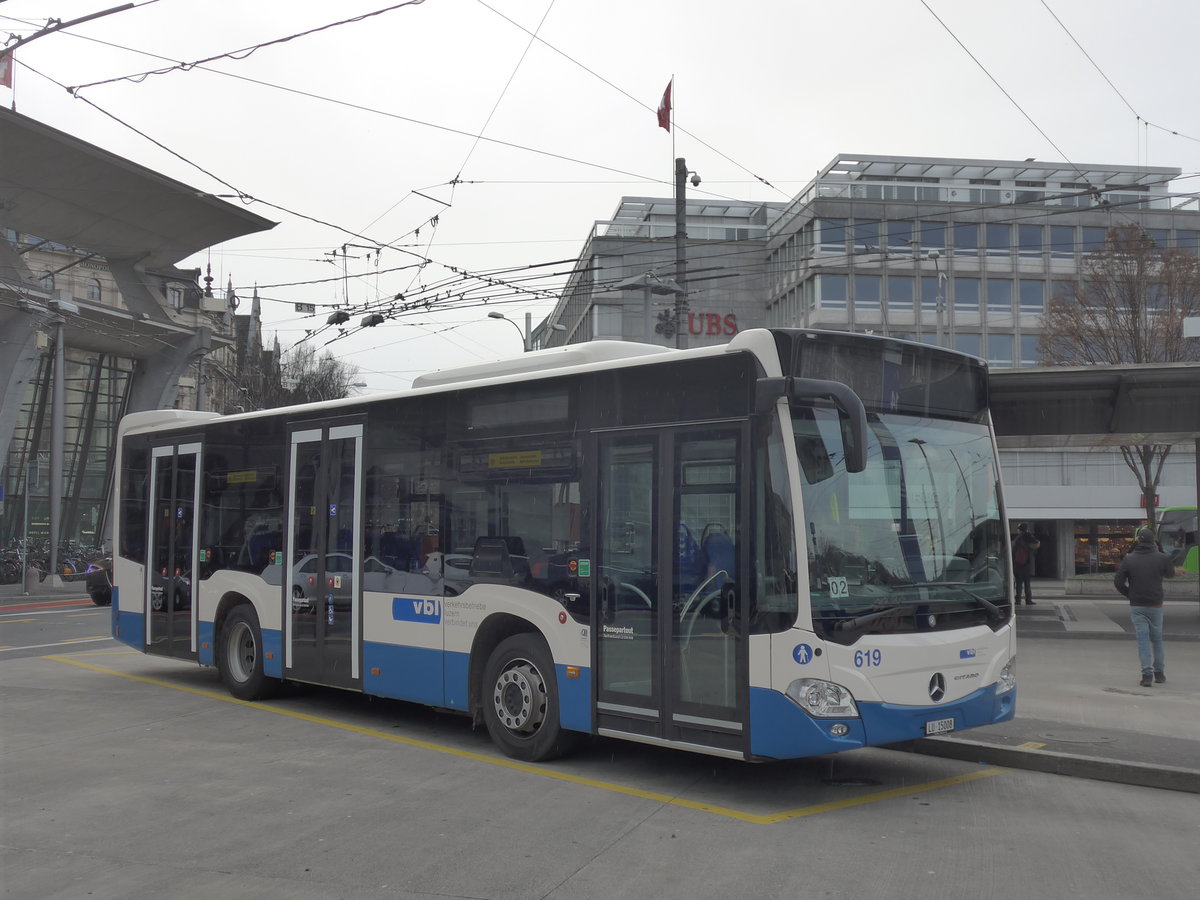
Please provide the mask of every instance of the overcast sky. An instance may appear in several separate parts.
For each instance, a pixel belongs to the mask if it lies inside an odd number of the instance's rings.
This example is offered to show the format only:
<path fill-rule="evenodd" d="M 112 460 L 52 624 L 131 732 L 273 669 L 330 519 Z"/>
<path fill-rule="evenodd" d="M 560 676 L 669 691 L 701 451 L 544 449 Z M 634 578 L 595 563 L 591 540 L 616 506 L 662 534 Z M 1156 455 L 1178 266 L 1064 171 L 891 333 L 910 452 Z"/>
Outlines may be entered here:
<path fill-rule="evenodd" d="M 1195 0 L 859 0 L 853 3 L 766 0 L 427 0 L 190 68 L 95 84 L 238 51 L 396 5 L 385 0 L 135 0 L 136 7 L 41 38 L 16 51 L 16 110 L 204 191 L 258 197 L 248 209 L 279 223 L 272 231 L 230 242 L 179 264 L 212 269 L 220 286 L 231 280 L 245 301 L 259 284 L 267 332 L 287 347 L 322 325 L 334 305 L 349 302 L 356 324 L 365 305 L 395 313 L 394 295 L 435 299 L 433 306 L 336 340 L 333 329 L 308 338 L 358 366 L 370 392 L 402 389 L 422 370 L 521 350 L 518 331 L 485 315 L 497 308 L 521 324 L 528 310 L 540 321 L 595 221 L 610 218 L 623 195 L 670 197 L 675 155 L 704 178 L 695 195 L 766 201 L 788 200 L 838 153 L 963 157 L 1179 167 L 1176 191 L 1200 192 L 1200 3 Z M 64 22 L 118 5 L 116 0 L 0 0 L 0 35 L 29 35 L 52 17 Z M 658 129 L 654 109 L 671 77 L 675 79 L 675 134 Z M 296 315 L 295 302 L 318 304 L 317 317 Z M 467 307 L 462 289 L 489 305 Z M 14 93 L 0 87 L 0 102 L 10 106 Z"/>

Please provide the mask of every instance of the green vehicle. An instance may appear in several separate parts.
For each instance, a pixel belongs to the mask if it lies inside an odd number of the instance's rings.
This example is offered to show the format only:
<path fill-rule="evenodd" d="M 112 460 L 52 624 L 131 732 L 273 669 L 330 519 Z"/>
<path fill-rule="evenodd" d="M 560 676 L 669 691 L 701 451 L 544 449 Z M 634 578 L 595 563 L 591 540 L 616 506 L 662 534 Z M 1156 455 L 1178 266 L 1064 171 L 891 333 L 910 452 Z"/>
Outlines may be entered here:
<path fill-rule="evenodd" d="M 1161 510 L 1160 520 L 1158 530 L 1162 550 L 1170 556 L 1175 565 L 1190 573 L 1200 572 L 1200 549 L 1198 549 L 1198 515 L 1196 506 L 1188 507 L 1172 507 Z"/>

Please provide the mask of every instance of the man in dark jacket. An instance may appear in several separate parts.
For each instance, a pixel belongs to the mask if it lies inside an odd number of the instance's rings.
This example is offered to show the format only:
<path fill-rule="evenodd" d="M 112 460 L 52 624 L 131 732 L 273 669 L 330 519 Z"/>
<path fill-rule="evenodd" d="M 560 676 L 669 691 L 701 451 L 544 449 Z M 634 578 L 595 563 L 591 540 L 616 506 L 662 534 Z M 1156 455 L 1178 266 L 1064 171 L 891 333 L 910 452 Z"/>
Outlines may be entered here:
<path fill-rule="evenodd" d="M 1041 544 L 1030 532 L 1026 522 L 1018 525 L 1018 532 L 1012 543 L 1011 547 L 1015 585 L 1015 604 L 1020 605 L 1023 591 L 1026 605 L 1036 605 L 1032 599 L 1031 579 L 1035 571 L 1035 555 Z"/>
<path fill-rule="evenodd" d="M 1153 529 L 1144 525 L 1136 533 L 1136 545 L 1124 559 L 1114 576 L 1114 583 L 1118 591 L 1129 598 L 1132 622 L 1137 640 L 1141 667 L 1141 687 L 1149 687 L 1154 682 L 1165 683 L 1165 664 L 1162 627 L 1163 617 L 1163 577 L 1171 577 L 1176 573 L 1169 557 L 1157 549 Z"/>

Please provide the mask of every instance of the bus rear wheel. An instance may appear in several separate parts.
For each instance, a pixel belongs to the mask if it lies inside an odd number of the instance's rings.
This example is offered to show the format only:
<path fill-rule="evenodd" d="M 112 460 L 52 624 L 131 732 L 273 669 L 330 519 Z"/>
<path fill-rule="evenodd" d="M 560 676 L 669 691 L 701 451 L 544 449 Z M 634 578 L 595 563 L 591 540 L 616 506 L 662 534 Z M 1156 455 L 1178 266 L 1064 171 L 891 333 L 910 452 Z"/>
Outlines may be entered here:
<path fill-rule="evenodd" d="M 481 694 L 484 720 L 491 738 L 508 757 L 531 762 L 554 759 L 569 751 L 574 742 L 573 735 L 561 729 L 557 684 L 549 651 L 541 639 L 531 634 L 517 634 L 502 641 L 491 654 L 484 671 Z"/>
<path fill-rule="evenodd" d="M 263 671 L 263 649 L 261 629 L 254 608 L 248 604 L 241 604 L 232 610 L 225 621 L 217 659 L 220 675 L 231 695 L 240 700 L 255 700 L 264 699 L 274 694 L 279 685 L 278 681 L 265 675 Z"/>

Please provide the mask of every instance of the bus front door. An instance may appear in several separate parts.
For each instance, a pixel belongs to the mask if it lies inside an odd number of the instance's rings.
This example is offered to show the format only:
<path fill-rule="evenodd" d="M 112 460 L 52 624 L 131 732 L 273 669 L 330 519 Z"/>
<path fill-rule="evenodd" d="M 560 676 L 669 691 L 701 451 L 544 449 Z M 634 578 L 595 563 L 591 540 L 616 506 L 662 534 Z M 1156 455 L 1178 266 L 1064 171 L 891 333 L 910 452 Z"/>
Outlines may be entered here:
<path fill-rule="evenodd" d="M 740 758 L 745 748 L 746 641 L 740 613 L 745 575 L 742 560 L 746 497 L 739 485 L 741 427 L 729 427 L 599 435 L 598 439 L 597 530 L 593 619 L 597 694 L 597 731 L 652 743 L 669 743 Z"/>
<path fill-rule="evenodd" d="M 289 526 L 287 538 L 285 589 L 285 676 L 292 679 L 349 688 L 360 688 L 362 534 L 361 475 L 363 426 L 359 424 L 314 427 L 308 423 L 291 432 L 289 452 Z"/>
<path fill-rule="evenodd" d="M 174 657 L 197 659 L 197 584 L 194 562 L 197 558 L 197 533 L 195 527 L 195 513 L 200 507 L 199 442 L 156 447 L 152 450 L 150 479 L 153 494 L 149 509 L 147 536 L 150 550 L 144 587 L 145 633 L 147 652 Z"/>

